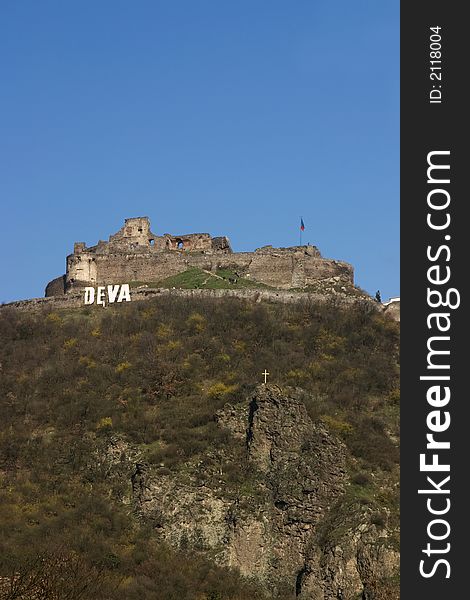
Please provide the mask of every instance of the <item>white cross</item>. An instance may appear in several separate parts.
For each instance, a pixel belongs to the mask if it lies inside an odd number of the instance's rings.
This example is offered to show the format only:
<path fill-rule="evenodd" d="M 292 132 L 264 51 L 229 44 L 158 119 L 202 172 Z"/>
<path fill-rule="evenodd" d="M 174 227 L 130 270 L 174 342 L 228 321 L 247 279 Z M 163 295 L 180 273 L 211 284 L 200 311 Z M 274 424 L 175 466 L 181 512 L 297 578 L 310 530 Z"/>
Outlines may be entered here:
<path fill-rule="evenodd" d="M 265 370 L 262 374 L 264 377 L 264 384 L 266 384 L 267 380 L 267 376 L 269 375 L 269 371 L 268 373 L 266 369 Z"/>

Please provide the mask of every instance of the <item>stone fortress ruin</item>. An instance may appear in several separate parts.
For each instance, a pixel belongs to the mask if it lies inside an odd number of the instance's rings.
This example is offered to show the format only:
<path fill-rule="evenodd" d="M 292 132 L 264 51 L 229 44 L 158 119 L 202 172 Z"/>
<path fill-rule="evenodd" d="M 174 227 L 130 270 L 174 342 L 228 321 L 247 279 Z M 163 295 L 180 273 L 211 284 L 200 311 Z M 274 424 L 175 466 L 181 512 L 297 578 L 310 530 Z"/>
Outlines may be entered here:
<path fill-rule="evenodd" d="M 262 247 L 252 252 L 233 252 L 228 237 L 211 237 L 208 233 L 177 235 L 165 234 L 161 236 L 152 233 L 148 217 L 127 218 L 123 227 L 106 241 L 100 241 L 94 246 L 88 247 L 82 242 L 75 243 L 73 253 L 66 258 L 66 274 L 47 283 L 45 297 L 63 295 L 85 287 L 123 283 L 156 285 L 168 278 L 195 268 L 214 274 L 221 270 L 226 270 L 245 280 L 279 289 L 304 289 L 320 281 L 334 277 L 346 284 L 353 285 L 353 268 L 349 263 L 323 258 L 317 248 L 311 245 L 284 248 Z"/>

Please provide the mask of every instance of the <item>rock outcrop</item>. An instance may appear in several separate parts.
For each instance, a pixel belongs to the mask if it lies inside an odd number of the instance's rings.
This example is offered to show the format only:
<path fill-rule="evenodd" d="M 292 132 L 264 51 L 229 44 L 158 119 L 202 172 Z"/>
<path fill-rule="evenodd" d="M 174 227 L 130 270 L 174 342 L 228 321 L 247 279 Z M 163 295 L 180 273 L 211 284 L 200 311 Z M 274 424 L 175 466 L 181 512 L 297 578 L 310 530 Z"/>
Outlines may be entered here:
<path fill-rule="evenodd" d="M 301 399 L 302 392 L 286 393 L 276 386 L 262 385 L 246 401 L 235 406 L 227 405 L 217 415 L 218 427 L 237 442 L 215 451 L 196 464 L 187 464 L 177 472 L 170 472 L 162 463 L 159 467 L 138 463 L 132 477 L 133 501 L 140 516 L 152 525 L 157 535 L 172 545 L 192 551 L 202 551 L 218 564 L 237 568 L 244 575 L 262 582 L 272 598 L 310 600 L 377 600 L 398 598 L 387 591 L 398 569 L 398 553 L 390 546 L 384 523 L 374 523 L 366 507 L 358 508 L 355 503 L 346 501 L 350 484 L 347 473 L 348 455 L 345 445 L 320 422 L 312 422 Z"/>
<path fill-rule="evenodd" d="M 383 310 L 384 314 L 396 321 L 400 322 L 400 299 L 394 299 L 383 305 Z"/>

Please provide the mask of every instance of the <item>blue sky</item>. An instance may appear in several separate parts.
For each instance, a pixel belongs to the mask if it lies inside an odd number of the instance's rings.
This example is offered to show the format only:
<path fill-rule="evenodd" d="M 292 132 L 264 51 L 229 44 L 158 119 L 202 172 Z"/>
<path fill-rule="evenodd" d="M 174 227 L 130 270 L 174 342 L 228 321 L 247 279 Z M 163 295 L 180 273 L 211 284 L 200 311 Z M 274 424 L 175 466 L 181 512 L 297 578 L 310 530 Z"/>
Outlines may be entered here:
<path fill-rule="evenodd" d="M 148 215 L 155 234 L 201 232 L 229 236 L 235 251 L 251 250 L 262 245 L 288 246 L 298 244 L 300 215 L 306 224 L 303 240 L 319 247 L 324 256 L 349 261 L 355 266 L 356 283 L 374 295 L 379 288 L 383 298 L 399 294 L 399 1 L 366 0 L 163 0 L 85 0 L 78 2 L 43 0 L 3 0 L 0 4 L 0 199 L 2 207 L 0 302 L 43 295 L 46 282 L 65 272 L 65 258 L 77 240 L 91 245 L 117 231 L 126 217 Z"/>

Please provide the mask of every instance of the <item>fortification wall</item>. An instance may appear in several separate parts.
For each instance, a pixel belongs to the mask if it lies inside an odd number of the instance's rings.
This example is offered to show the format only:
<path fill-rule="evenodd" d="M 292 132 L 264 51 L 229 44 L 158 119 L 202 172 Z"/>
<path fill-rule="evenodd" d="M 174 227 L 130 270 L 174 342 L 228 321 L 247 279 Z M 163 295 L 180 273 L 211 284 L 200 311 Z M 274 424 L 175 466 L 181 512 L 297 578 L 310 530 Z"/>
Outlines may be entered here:
<path fill-rule="evenodd" d="M 45 294 L 46 297 L 63 295 L 65 293 L 66 279 L 66 275 L 61 276 L 56 278 L 48 283 L 46 287 Z"/>
<path fill-rule="evenodd" d="M 261 301 L 288 303 L 332 303 L 347 306 L 360 304 L 378 311 L 382 310 L 382 305 L 365 296 L 351 296 L 339 293 L 332 294 L 310 293 L 302 293 L 285 290 L 277 290 L 239 289 L 235 290 L 225 289 L 210 290 L 206 289 L 191 289 L 142 288 L 131 290 L 131 302 L 143 301 L 154 298 L 171 299 L 172 297 L 217 299 L 230 297 L 252 302 L 263 302 Z M 56 310 L 85 308 L 89 310 L 108 310 L 110 306 L 103 307 L 96 304 L 85 306 L 84 301 L 84 295 L 83 291 L 74 291 L 64 295 L 45 298 L 36 298 L 8 303 L 0 306 L 0 310 L 16 309 L 28 312 L 35 312 L 45 310 Z M 111 305 L 117 310 L 128 303 Z"/>
<path fill-rule="evenodd" d="M 286 253 L 272 254 L 255 252 L 249 253 L 216 254 L 163 252 L 165 253 L 93 254 L 71 255 L 66 280 L 67 289 L 81 287 L 86 284 L 97 285 L 138 281 L 146 283 L 155 283 L 194 267 L 214 272 L 218 269 L 231 269 L 240 276 L 280 289 L 299 288 L 310 285 L 319 279 L 339 276 L 348 282 L 353 282 L 353 269 L 351 265 L 331 260 L 318 258 L 301 253 Z"/>
<path fill-rule="evenodd" d="M 305 285 L 310 285 L 320 279 L 324 279 L 335 276 L 338 276 L 348 282 L 353 283 L 354 281 L 354 271 L 352 265 L 346 262 L 329 259 L 316 259 L 318 260 L 305 261 L 303 266 L 305 279 Z"/>

